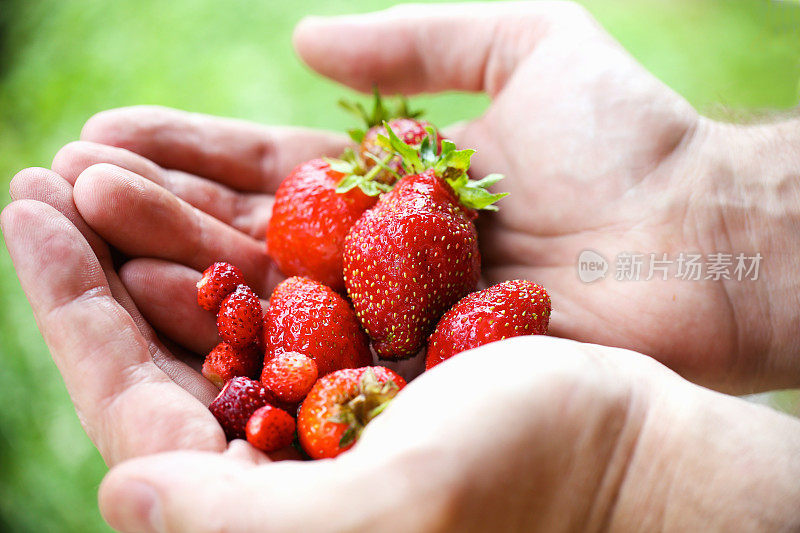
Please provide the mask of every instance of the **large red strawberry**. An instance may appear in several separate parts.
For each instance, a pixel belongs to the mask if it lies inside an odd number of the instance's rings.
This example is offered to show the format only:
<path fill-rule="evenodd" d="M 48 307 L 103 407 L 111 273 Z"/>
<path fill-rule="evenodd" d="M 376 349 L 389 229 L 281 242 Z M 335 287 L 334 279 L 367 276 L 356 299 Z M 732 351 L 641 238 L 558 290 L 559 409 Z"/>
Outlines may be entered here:
<path fill-rule="evenodd" d="M 443 316 L 429 340 L 426 358 L 426 370 L 459 353 L 495 341 L 522 335 L 544 335 L 547 331 L 551 310 L 551 300 L 545 289 L 536 283 L 523 280 L 513 280 L 504 282 L 466 296 Z"/>
<path fill-rule="evenodd" d="M 383 366 L 340 370 L 318 380 L 300 407 L 297 423 L 298 436 L 301 446 L 310 457 L 317 459 L 334 457 L 351 447 L 358 439 L 365 426 L 376 416 L 382 412 L 391 400 L 406 384 L 402 377 Z"/>
<path fill-rule="evenodd" d="M 371 364 L 371 355 L 367 338 L 360 326 L 353 310 L 344 298 L 328 287 L 308 278 L 294 277 L 284 281 L 276 287 L 270 299 L 270 304 L 264 320 L 265 363 L 280 353 L 297 352 L 315 360 L 320 376 L 344 368 L 355 368 Z"/>
<path fill-rule="evenodd" d="M 244 439 L 246 425 L 251 415 L 259 408 L 270 403 L 271 398 L 269 394 L 260 383 L 245 377 L 237 377 L 230 380 L 215 399 L 209 406 L 209 409 L 219 422 L 229 441 L 238 438 Z"/>
<path fill-rule="evenodd" d="M 243 376 L 251 378 L 257 377 L 260 373 L 263 356 L 262 352 L 253 344 L 242 347 L 233 346 L 225 342 L 221 342 L 207 355 L 202 367 L 202 375 L 220 388 L 228 381 L 234 377 Z"/>
<path fill-rule="evenodd" d="M 217 315 L 217 327 L 220 338 L 233 346 L 242 347 L 258 342 L 261 336 L 263 311 L 258 297 L 247 285 L 240 285 L 223 300 Z"/>
<path fill-rule="evenodd" d="M 201 279 L 196 285 L 198 290 L 197 299 L 198 303 L 203 309 L 217 312 L 223 299 L 230 294 L 240 285 L 245 283 L 243 275 L 239 268 L 226 262 L 216 262 L 205 270 Z"/>
<path fill-rule="evenodd" d="M 478 182 L 470 181 L 466 173 L 473 150 L 457 151 L 451 141 L 442 141 L 442 155 L 435 154 L 435 141 L 427 136 L 418 150 L 400 141 L 389 129 L 389 138 L 380 137 L 401 155 L 409 174 L 397 183 L 392 191 L 381 196 L 379 203 L 360 218 L 347 234 L 344 251 L 344 271 L 346 286 L 356 313 L 381 358 L 401 359 L 417 353 L 443 313 L 462 297 L 475 289 L 481 271 L 476 230 L 472 221 L 476 209 L 493 209 L 492 203 L 504 195 L 488 193 L 485 187 L 499 180 L 500 176 L 492 175 Z"/>
<path fill-rule="evenodd" d="M 364 211 L 376 202 L 376 197 L 367 194 L 360 188 L 355 186 L 337 194 L 337 187 L 347 174 L 333 169 L 330 161 L 315 159 L 297 166 L 277 190 L 266 235 L 268 252 L 284 274 L 288 276 L 298 275 L 311 278 L 342 292 L 344 288 L 342 273 L 342 252 L 344 239 L 348 230 Z M 370 193 L 377 194 L 380 190 L 376 189 Z"/>

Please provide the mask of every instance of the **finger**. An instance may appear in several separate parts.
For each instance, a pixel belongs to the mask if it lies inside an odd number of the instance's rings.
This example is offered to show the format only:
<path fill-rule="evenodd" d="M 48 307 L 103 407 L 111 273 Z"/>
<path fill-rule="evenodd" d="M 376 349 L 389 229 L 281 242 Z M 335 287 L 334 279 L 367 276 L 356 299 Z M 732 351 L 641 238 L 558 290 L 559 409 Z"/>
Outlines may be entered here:
<path fill-rule="evenodd" d="M 241 193 L 214 181 L 177 170 L 164 169 L 142 156 L 125 149 L 86 141 L 76 141 L 66 145 L 56 154 L 51 167 L 73 185 L 80 174 L 90 166 L 101 163 L 113 164 L 139 175 L 161 186 L 193 206 L 247 234 L 258 238 L 263 237 L 271 209 L 272 199 L 270 195 L 258 193 Z"/>
<path fill-rule="evenodd" d="M 141 335 L 131 317 L 112 295 L 100 265 L 84 237 L 64 216 L 49 205 L 29 200 L 19 200 L 6 207 L 0 220 L 8 249 L 43 336 L 63 377 L 82 423 L 105 459 L 111 464 L 125 458 L 158 451 L 185 448 L 218 450 L 224 448 L 225 440 L 220 428 L 203 404 L 175 383 L 152 362 L 159 348 Z M 213 396 L 213 386 L 207 382 L 207 389 L 194 392 L 209 401 Z"/>
<path fill-rule="evenodd" d="M 254 290 L 264 293 L 274 268 L 267 255 L 264 242 L 252 238 L 192 207 L 156 184 L 122 168 L 106 164 L 99 164 L 88 168 L 79 176 L 74 189 L 75 202 L 79 212 L 90 225 L 96 231 L 113 246 L 129 256 L 158 258 L 182 264 L 201 272 L 215 261 L 228 261 L 239 267 Z"/>
<path fill-rule="evenodd" d="M 42 168 L 27 168 L 15 175 L 10 184 L 10 192 L 13 199 L 18 200 L 34 200 L 48 204 L 64 215 L 81 233 L 87 241 L 98 260 L 114 297 L 133 319 L 142 335 L 149 340 L 155 340 L 152 330 L 137 309 L 115 272 L 113 267 L 111 255 L 106 244 L 86 223 L 78 212 L 73 200 L 72 187 L 63 177 L 50 170 Z"/>
<path fill-rule="evenodd" d="M 593 30 L 594 25 L 584 9 L 570 2 L 548 2 L 470 4 L 467 10 L 451 5 L 401 5 L 376 13 L 331 17 L 310 17 L 301 21 L 294 32 L 294 45 L 301 58 L 313 69 L 324 75 L 361 91 L 367 91 L 376 83 L 383 92 L 398 92 L 407 94 L 448 90 L 485 91 L 492 95 L 499 92 L 518 64 L 524 59 L 556 28 L 568 27 L 582 33 Z"/>
<path fill-rule="evenodd" d="M 161 531 L 203 533 L 223 530 L 242 532 L 349 531 L 374 531 L 377 524 L 392 523 L 391 531 L 422 531 L 424 523 L 420 516 L 425 505 L 417 505 L 414 513 L 396 514 L 397 501 L 415 504 L 421 499 L 419 494 L 409 494 L 411 487 L 406 478 L 377 470 L 372 464 L 366 467 L 344 457 L 331 461 L 308 462 L 291 460 L 264 462 L 262 453 L 251 460 L 242 453 L 233 453 L 234 443 L 223 455 L 195 452 L 176 452 L 137 459 L 118 466 L 110 471 L 100 487 L 99 504 L 103 516 L 113 528 L 123 531 Z M 388 480 L 376 494 L 371 479 L 374 474 Z"/>
<path fill-rule="evenodd" d="M 127 289 L 150 324 L 158 331 L 173 341 L 197 354 L 204 356 L 219 342 L 216 326 L 215 314 L 199 307 L 197 303 L 197 291 L 196 284 L 201 277 L 201 273 L 190 268 L 170 262 L 154 259 L 135 259 L 125 264 L 120 271 L 120 275 Z"/>
<path fill-rule="evenodd" d="M 287 127 L 268 127 L 237 120 L 219 118 L 153 106 L 139 106 L 105 111 L 93 116 L 83 128 L 80 139 L 124 148 L 141 155 L 163 167 L 180 170 L 211 179 L 239 191 L 274 192 L 280 183 L 296 164 L 315 157 L 339 155 L 346 145 L 346 139 L 342 136 L 307 129 Z"/>
<path fill-rule="evenodd" d="M 11 199 L 18 200 L 31 199 L 50 205 L 64 215 L 81 233 L 94 251 L 100 262 L 107 266 L 110 261 L 110 254 L 105 243 L 86 223 L 78 212 L 74 204 L 71 185 L 60 174 L 45 168 L 26 168 L 16 174 L 9 184 Z"/>
<path fill-rule="evenodd" d="M 170 351 L 166 350 L 146 319 L 142 315 L 114 269 L 112 259 L 107 245 L 86 223 L 78 212 L 73 200 L 72 186 L 61 176 L 50 170 L 42 168 L 30 168 L 22 171 L 13 178 L 10 187 L 12 197 L 16 200 L 28 199 L 45 203 L 53 207 L 65 216 L 81 233 L 87 241 L 98 260 L 113 296 L 131 317 L 144 338 L 158 348 L 153 354 L 154 363 L 173 380 L 198 398 L 202 398 L 207 389 L 203 380 L 198 376 L 192 373 L 184 362 L 175 359 Z"/>

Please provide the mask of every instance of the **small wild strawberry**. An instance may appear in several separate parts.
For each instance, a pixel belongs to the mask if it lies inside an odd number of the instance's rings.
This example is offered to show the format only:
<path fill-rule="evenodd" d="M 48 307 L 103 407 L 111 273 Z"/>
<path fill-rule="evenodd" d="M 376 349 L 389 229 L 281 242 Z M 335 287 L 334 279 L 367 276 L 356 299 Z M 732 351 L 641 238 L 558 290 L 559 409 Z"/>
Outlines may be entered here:
<path fill-rule="evenodd" d="M 202 277 L 197 284 L 197 299 L 198 303 L 203 309 L 216 312 L 218 310 L 223 299 L 235 290 L 238 285 L 245 283 L 244 278 L 240 270 L 235 266 L 225 262 L 216 262 L 205 270 Z"/>
<path fill-rule="evenodd" d="M 269 392 L 280 401 L 288 403 L 299 403 L 307 394 L 319 376 L 317 366 L 313 359 L 296 352 L 284 352 L 277 355 L 265 363 L 261 376 L 261 382 Z"/>
<path fill-rule="evenodd" d="M 258 297 L 247 285 L 240 285 L 222 301 L 217 317 L 217 327 L 220 338 L 233 346 L 242 347 L 259 342 L 262 332 L 262 323 L 263 311 Z"/>
<path fill-rule="evenodd" d="M 242 347 L 233 346 L 225 342 L 221 342 L 207 355 L 202 367 L 203 376 L 220 388 L 228 381 L 235 377 L 242 376 L 253 378 L 259 374 L 264 354 L 253 344 Z"/>
<path fill-rule="evenodd" d="M 290 446 L 294 437 L 296 423 L 293 417 L 286 412 L 270 405 L 265 405 L 254 412 L 250 417 L 246 425 L 246 440 L 255 447 L 265 452 L 273 452 Z"/>
<path fill-rule="evenodd" d="M 245 438 L 245 429 L 250 416 L 259 408 L 269 403 L 271 399 L 268 393 L 260 383 L 245 377 L 237 377 L 229 380 L 214 401 L 209 405 L 209 409 L 221 425 L 228 439 Z"/>

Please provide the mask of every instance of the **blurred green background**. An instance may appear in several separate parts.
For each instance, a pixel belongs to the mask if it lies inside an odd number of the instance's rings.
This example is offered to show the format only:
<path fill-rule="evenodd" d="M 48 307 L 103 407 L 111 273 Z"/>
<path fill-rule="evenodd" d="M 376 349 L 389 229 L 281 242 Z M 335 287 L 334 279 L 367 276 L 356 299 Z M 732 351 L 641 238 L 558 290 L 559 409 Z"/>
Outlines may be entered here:
<path fill-rule="evenodd" d="M 350 119 L 332 104 L 347 91 L 308 72 L 293 55 L 290 40 L 293 25 L 305 14 L 331 14 L 369 11 L 393 4 L 384 0 L 296 1 L 140 0 L 132 1 L 0 0 L 0 174 L 4 191 L 14 173 L 27 165 L 48 166 L 57 148 L 78 136 L 83 121 L 101 109 L 134 104 L 158 104 L 258 121 L 340 129 L 350 125 Z M 797 106 L 800 90 L 800 6 L 799 2 L 683 0 L 635 1 L 588 0 L 584 3 L 636 58 L 705 113 L 720 117 L 736 117 Z M 6 253 L 0 254 L 0 531 L 106 531 L 96 507 L 96 490 L 105 470 L 104 464 L 81 429 L 64 388 L 40 336 Z M 417 99 L 435 123 L 443 124 L 479 113 L 487 103 L 482 96 L 451 94 Z M 770 395 L 765 401 L 797 414 L 797 393 Z"/>

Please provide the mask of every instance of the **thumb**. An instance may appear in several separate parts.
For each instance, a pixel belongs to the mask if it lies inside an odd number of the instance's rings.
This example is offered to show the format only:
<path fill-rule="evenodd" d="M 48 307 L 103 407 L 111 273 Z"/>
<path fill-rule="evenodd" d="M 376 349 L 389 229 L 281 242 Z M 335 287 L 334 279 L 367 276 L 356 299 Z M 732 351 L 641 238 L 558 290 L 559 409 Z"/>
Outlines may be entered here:
<path fill-rule="evenodd" d="M 312 494 L 308 489 L 318 481 L 327 487 L 330 476 L 325 468 L 316 469 L 311 480 L 308 465 L 300 461 L 271 461 L 242 441 L 234 441 L 224 454 L 186 451 L 158 454 L 126 461 L 111 469 L 101 484 L 98 497 L 101 514 L 113 529 L 125 532 L 187 532 L 197 533 L 223 531 L 302 531 L 314 524 L 301 507 L 312 504 Z"/>
<path fill-rule="evenodd" d="M 303 19 L 295 29 L 294 44 L 298 54 L 311 68 L 328 77 L 361 91 L 368 91 L 375 83 L 382 91 L 408 94 L 449 90 L 484 91 L 493 96 L 501 90 L 516 68 L 547 37 L 562 30 L 586 35 L 587 31 L 598 31 L 590 15 L 581 6 L 568 2 L 537 2 L 413 5 L 400 5 L 383 11 L 361 15 L 329 17 L 310 17 Z"/>

